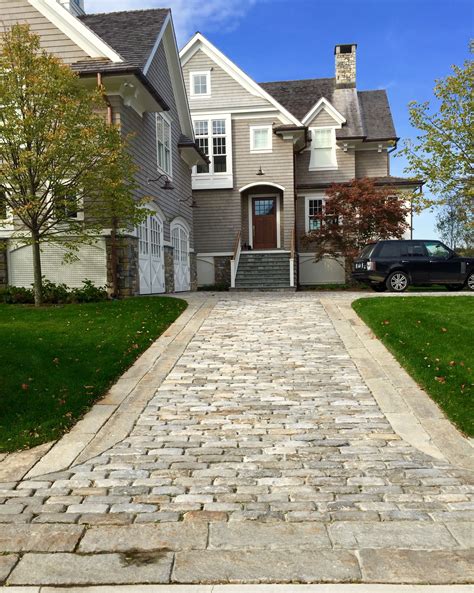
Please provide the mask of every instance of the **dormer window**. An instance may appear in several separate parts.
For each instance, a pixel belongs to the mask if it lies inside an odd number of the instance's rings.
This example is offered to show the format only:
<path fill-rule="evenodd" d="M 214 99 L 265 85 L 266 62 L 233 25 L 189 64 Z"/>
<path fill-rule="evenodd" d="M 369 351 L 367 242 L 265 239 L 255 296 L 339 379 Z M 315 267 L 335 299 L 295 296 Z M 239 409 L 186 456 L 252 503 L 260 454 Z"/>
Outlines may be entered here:
<path fill-rule="evenodd" d="M 211 97 L 211 80 L 210 71 L 190 72 L 190 81 L 191 97 Z"/>
<path fill-rule="evenodd" d="M 331 127 L 322 127 L 320 128 L 311 128 L 312 141 L 311 144 L 311 155 L 309 169 L 312 170 L 326 170 L 337 169 L 336 146 L 336 139 L 335 128 Z"/>

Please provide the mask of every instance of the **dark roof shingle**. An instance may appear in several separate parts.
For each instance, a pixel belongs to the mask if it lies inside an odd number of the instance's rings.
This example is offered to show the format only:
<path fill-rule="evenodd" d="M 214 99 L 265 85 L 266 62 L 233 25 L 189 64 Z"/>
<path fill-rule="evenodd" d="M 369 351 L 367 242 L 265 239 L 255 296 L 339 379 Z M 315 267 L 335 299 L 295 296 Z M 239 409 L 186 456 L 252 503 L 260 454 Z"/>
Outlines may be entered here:
<path fill-rule="evenodd" d="M 270 94 L 284 107 L 301 121 L 316 103 L 323 97 L 329 101 L 333 107 L 343 115 L 347 122 L 342 128 L 337 130 L 337 138 L 364 137 L 368 140 L 387 139 L 395 139 L 396 135 L 386 93 L 384 90 L 376 91 L 358 91 L 354 88 L 336 88 L 335 78 L 313 79 L 260 83 L 261 87 Z"/>
<path fill-rule="evenodd" d="M 82 15 L 78 17 L 82 22 L 94 32 L 123 58 L 127 62 L 137 67 L 143 68 L 152 50 L 157 37 L 170 10 L 159 8 L 157 9 L 129 11 Z"/>

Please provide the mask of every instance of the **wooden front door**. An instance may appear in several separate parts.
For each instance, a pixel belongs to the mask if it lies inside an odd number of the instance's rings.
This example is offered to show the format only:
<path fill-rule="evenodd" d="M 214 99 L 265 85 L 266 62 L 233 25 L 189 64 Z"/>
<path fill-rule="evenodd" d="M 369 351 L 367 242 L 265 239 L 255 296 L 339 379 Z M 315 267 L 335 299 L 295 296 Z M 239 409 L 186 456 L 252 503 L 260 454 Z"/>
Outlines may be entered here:
<path fill-rule="evenodd" d="M 261 198 L 252 198 L 253 249 L 272 249 L 277 247 L 277 197 L 263 197 Z"/>

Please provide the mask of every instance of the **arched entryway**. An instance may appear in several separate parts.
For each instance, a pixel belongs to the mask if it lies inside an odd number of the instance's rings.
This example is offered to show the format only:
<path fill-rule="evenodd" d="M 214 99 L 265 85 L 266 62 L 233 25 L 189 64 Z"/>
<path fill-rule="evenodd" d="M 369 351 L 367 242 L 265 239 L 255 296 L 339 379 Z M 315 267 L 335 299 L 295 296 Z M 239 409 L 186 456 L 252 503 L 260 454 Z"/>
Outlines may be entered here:
<path fill-rule="evenodd" d="M 282 197 L 285 187 L 272 183 L 251 183 L 239 189 L 242 196 L 242 210 L 243 230 L 242 234 L 248 247 L 255 250 L 265 250 L 280 249 L 282 245 L 282 215 Z"/>
<path fill-rule="evenodd" d="M 163 243 L 164 239 L 164 218 L 160 210 L 156 206 L 150 205 L 150 213 L 147 217 L 139 226 L 137 230 L 139 247 L 139 274 L 140 294 L 156 294 L 165 292 L 165 278 L 164 255 Z"/>
<path fill-rule="evenodd" d="M 190 290 L 190 234 L 189 227 L 184 219 L 178 218 L 173 220 L 170 227 L 171 231 L 171 240 L 173 249 L 174 269 L 175 292 L 182 292 Z"/>

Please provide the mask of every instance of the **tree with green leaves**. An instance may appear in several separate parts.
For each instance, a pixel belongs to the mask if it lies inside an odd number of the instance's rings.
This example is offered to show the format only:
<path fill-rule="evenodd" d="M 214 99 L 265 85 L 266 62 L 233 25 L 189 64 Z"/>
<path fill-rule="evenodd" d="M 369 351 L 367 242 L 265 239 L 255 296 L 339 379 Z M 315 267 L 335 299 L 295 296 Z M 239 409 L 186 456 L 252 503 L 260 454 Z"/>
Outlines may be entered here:
<path fill-rule="evenodd" d="M 467 207 L 471 207 L 474 196 L 473 174 L 474 170 L 474 61 L 468 59 L 463 67 L 453 66 L 453 74 L 436 82 L 433 92 L 439 105 L 436 111 L 432 109 L 429 102 L 420 103 L 412 102 L 409 106 L 410 123 L 420 131 L 415 140 L 406 140 L 399 156 L 407 157 L 408 165 L 406 171 L 424 180 L 425 184 L 431 195 L 419 194 L 419 207 L 431 207 L 445 204 L 453 194 Z"/>
<path fill-rule="evenodd" d="M 106 120 L 103 89 L 86 90 L 74 72 L 57 58 L 41 49 L 39 37 L 23 25 L 16 25 L 1 35 L 0 44 L 0 195 L 0 212 L 4 207 L 15 223 L 14 241 L 32 246 L 33 259 L 35 303 L 40 306 L 42 299 L 41 246 L 48 243 L 61 245 L 69 258 L 73 258 L 82 244 L 93 244 L 104 229 L 115 231 L 115 248 L 112 240 L 112 250 L 117 250 L 117 239 L 120 229 L 134 226 L 147 214 L 143 204 L 134 200 L 135 167 L 126 149 L 119 129 Z M 111 291 L 117 293 L 116 284 Z"/>
<path fill-rule="evenodd" d="M 460 196 L 456 195 L 452 196 L 448 196 L 444 205 L 439 208 L 436 220 L 436 227 L 442 240 L 453 249 L 471 249 L 474 245 L 474 201 L 473 199 L 470 208 L 466 208 L 466 202 L 464 194 Z"/>

